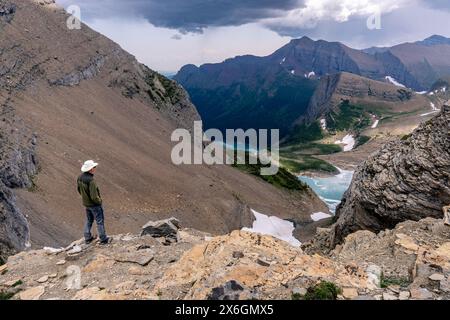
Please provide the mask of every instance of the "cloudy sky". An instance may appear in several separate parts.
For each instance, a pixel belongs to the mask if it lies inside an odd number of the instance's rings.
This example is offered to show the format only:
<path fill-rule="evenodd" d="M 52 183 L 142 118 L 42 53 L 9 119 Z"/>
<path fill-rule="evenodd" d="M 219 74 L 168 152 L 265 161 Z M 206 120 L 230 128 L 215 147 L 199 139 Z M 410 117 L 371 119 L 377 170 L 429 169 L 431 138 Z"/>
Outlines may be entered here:
<path fill-rule="evenodd" d="M 227 58 L 243 54 L 266 55 L 274 51 L 294 38 L 305 36 L 332 41 L 340 41 L 354 48 L 364 48 L 372 46 L 387 46 L 403 42 L 421 40 L 433 34 L 438 34 L 450 37 L 450 0 L 444 0 L 94 0 L 56 0 L 66 8 L 74 4 L 81 8 L 81 19 L 91 27 L 109 37 L 150 67 L 161 72 L 168 73 L 175 72 L 185 64 L 192 63 L 198 65 L 211 62 L 220 62 Z"/>

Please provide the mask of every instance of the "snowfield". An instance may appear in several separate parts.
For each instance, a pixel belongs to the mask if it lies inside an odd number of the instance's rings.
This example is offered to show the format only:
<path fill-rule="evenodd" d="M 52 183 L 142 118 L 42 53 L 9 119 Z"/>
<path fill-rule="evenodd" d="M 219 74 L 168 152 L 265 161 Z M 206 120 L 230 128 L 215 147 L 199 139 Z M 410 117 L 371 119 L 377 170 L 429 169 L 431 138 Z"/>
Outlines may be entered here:
<path fill-rule="evenodd" d="M 295 247 L 301 247 L 301 242 L 294 238 L 292 234 L 295 228 L 293 223 L 279 218 L 274 216 L 269 216 L 259 213 L 252 209 L 252 212 L 256 219 L 253 223 L 252 228 L 243 228 L 242 231 L 246 231 L 265 235 L 269 235 L 289 243 Z"/>
<path fill-rule="evenodd" d="M 339 140 L 334 143 L 336 144 L 340 144 L 344 145 L 343 150 L 345 152 L 352 151 L 355 146 L 356 142 L 354 138 L 351 134 L 347 134 L 342 140 Z"/>
<path fill-rule="evenodd" d="M 316 212 L 318 213 L 315 213 L 311 215 L 311 219 L 316 222 L 318 221 L 332 217 L 330 214 L 325 213 L 321 212 Z"/>
<path fill-rule="evenodd" d="M 387 80 L 391 83 L 399 87 L 406 88 L 406 86 L 400 83 L 394 78 L 390 76 L 386 76 L 385 79 Z"/>
<path fill-rule="evenodd" d="M 373 129 L 377 128 L 378 124 L 379 124 L 379 120 L 377 118 L 371 127 Z"/>
<path fill-rule="evenodd" d="M 430 102 L 430 105 L 432 109 L 432 111 L 427 113 L 421 114 L 421 116 L 426 116 L 440 111 L 440 109 L 436 107 L 436 105 L 432 102 Z"/>

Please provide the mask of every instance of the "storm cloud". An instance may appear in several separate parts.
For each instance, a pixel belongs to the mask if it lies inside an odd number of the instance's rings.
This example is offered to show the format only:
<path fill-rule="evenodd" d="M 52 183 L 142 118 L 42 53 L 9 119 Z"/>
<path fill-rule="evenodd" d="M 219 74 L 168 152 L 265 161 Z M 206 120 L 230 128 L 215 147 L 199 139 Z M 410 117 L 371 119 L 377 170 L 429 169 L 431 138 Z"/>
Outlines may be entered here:
<path fill-rule="evenodd" d="M 89 18 L 93 17 L 116 16 L 135 16 L 147 19 L 152 24 L 157 27 L 176 29 L 182 33 L 193 32 L 201 32 L 206 28 L 210 27 L 231 26 L 238 26 L 270 18 L 282 17 L 286 12 L 303 6 L 303 1 L 299 0 L 218 0 L 213 1 L 207 0 L 149 0 L 145 1 L 141 0 L 120 1 L 114 0 L 99 0 L 95 1 L 87 0 L 69 1 L 71 0 L 60 0 L 59 3 L 65 6 L 72 4 L 79 5 L 82 9 L 83 15 Z"/>
<path fill-rule="evenodd" d="M 421 6 L 441 10 L 450 10 L 450 1 L 446 0 L 354 0 L 350 1 L 322 0 L 185 0 L 130 0 L 126 1 L 112 0 L 57 0 L 61 4 L 65 6 L 72 4 L 80 5 L 84 18 L 136 17 L 145 19 L 154 26 L 176 30 L 182 34 L 191 33 L 201 33 L 209 27 L 216 27 L 239 26 L 251 23 L 257 23 L 282 35 L 300 34 L 304 29 L 312 29 L 319 25 L 330 22 L 342 23 L 348 21 L 366 19 L 375 13 L 380 12 L 385 15 L 402 8 L 414 6 Z"/>

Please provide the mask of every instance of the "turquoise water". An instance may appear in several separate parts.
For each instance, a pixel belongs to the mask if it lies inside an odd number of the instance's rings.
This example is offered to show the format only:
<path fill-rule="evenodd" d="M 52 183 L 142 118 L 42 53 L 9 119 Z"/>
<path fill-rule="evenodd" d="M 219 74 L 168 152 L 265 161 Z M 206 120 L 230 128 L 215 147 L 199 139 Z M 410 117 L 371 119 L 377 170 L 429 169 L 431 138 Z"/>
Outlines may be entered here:
<path fill-rule="evenodd" d="M 323 178 L 319 177 L 315 177 L 299 176 L 299 179 L 303 182 L 309 185 L 316 193 L 328 206 L 331 212 L 335 213 L 337 205 L 340 203 L 346 190 L 348 189 L 351 183 L 353 176 L 354 171 L 343 170 L 339 169 L 340 173 L 336 176 Z"/>

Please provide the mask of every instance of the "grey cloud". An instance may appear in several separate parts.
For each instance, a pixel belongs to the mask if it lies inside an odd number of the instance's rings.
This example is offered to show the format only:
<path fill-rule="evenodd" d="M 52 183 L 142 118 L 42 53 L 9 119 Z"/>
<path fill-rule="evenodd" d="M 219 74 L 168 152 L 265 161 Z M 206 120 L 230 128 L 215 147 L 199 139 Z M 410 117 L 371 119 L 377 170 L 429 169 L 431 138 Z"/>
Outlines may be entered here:
<path fill-rule="evenodd" d="M 120 16 L 132 15 L 135 16 L 142 16 L 155 26 L 176 29 L 182 33 L 191 32 L 202 32 L 203 29 L 213 26 L 237 26 L 252 22 L 256 22 L 262 19 L 276 17 L 284 14 L 289 10 L 301 7 L 302 0 L 217 0 L 213 1 L 207 0 L 149 0 L 145 1 L 141 0 L 120 1 L 108 0 L 99 0 L 95 1 L 87 0 L 58 0 L 59 3 L 65 6 L 72 4 L 80 5 L 83 15 L 88 18 L 98 17 L 111 15 Z"/>
<path fill-rule="evenodd" d="M 423 0 L 423 3 L 428 6 L 432 8 L 439 9 L 450 10 L 450 1 L 448 0 Z"/>
<path fill-rule="evenodd" d="M 432 10 L 418 6 L 403 8 L 381 16 L 381 29 L 368 30 L 366 23 L 368 18 L 360 17 L 354 17 L 345 22 L 325 21 L 319 21 L 315 27 L 310 29 L 306 28 L 272 28 L 279 34 L 296 38 L 306 35 L 314 39 L 322 39 L 330 41 L 339 41 L 344 43 L 351 47 L 362 49 L 373 46 L 389 46 L 404 42 L 412 42 L 424 39 L 434 34 L 450 37 L 450 12 L 444 11 L 438 15 Z"/>

